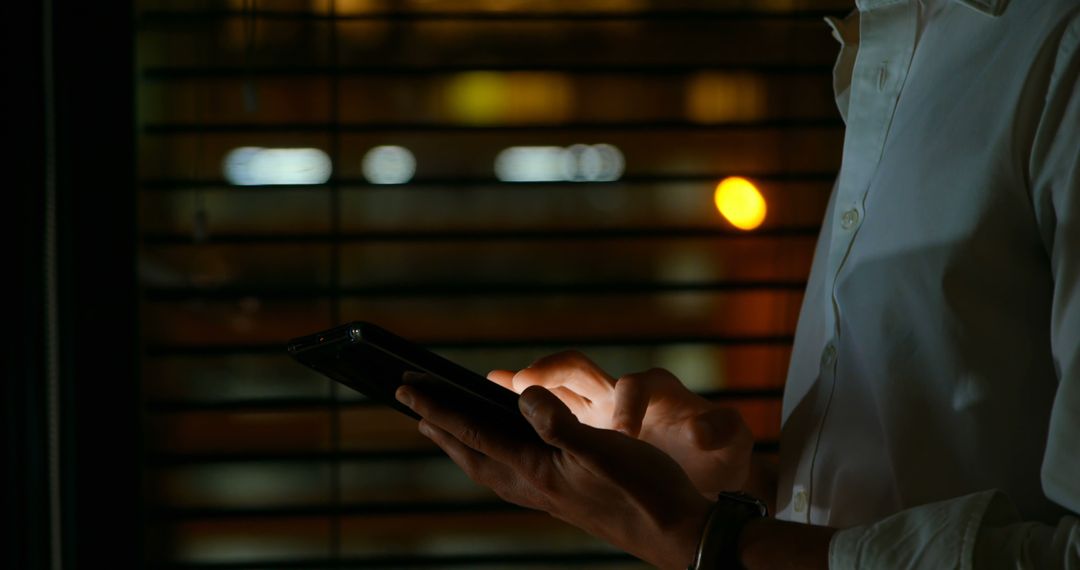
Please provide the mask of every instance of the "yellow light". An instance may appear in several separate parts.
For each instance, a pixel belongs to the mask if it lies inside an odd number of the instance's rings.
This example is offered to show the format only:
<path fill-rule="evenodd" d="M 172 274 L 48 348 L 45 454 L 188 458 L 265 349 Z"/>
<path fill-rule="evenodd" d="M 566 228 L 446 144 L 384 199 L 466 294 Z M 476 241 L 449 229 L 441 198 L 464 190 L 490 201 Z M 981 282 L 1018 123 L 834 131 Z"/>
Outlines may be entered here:
<path fill-rule="evenodd" d="M 752 230 L 758 227 L 764 221 L 767 209 L 765 200 L 753 183 L 743 177 L 727 177 L 717 185 L 714 195 L 714 202 L 721 215 L 737 228 L 744 230 Z"/>
<path fill-rule="evenodd" d="M 466 72 L 453 77 L 448 90 L 450 109 L 458 120 L 465 123 L 476 124 L 494 123 L 503 118 L 507 87 L 505 74 L 490 72 Z"/>
<path fill-rule="evenodd" d="M 456 74 L 448 78 L 443 91 L 445 111 L 455 122 L 478 125 L 510 123 L 551 123 L 570 119 L 573 102 L 573 84 L 564 74 L 540 72 L 502 72 L 474 71 Z"/>

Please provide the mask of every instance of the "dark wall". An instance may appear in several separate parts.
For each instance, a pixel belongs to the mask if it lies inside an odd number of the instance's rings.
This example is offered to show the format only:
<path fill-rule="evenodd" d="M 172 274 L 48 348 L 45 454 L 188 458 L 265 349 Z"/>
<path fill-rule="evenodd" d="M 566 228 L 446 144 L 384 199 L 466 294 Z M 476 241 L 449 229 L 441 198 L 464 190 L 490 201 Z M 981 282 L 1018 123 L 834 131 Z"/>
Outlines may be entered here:
<path fill-rule="evenodd" d="M 6 568 L 43 568 L 48 560 L 48 520 L 45 405 L 44 362 L 43 222 L 45 209 L 44 179 L 45 162 L 42 10 L 33 3 L 16 3 L 8 8 L 4 21 L 4 48 L 6 68 L 8 112 L 4 113 L 5 153 L 6 222 L 0 225 L 3 243 L 7 246 L 6 288 L 1 365 L 3 367 L 2 422 L 4 445 L 3 487 L 4 537 L 3 554 Z"/>
<path fill-rule="evenodd" d="M 9 163 L 14 174 L 14 207 L 4 230 L 16 264 L 15 294 L 8 299 L 13 321 L 8 324 L 5 365 L 5 506 L 13 544 L 4 550 L 12 568 L 48 568 L 49 554 L 48 400 L 50 371 L 57 377 L 61 549 L 64 567 L 135 567 L 141 562 L 139 448 L 136 322 L 133 68 L 132 6 L 128 2 L 88 3 L 65 1 L 14 4 L 5 20 L 10 69 L 8 92 L 18 102 L 9 108 Z M 49 319 L 46 268 L 55 269 L 55 319 Z M 50 216 L 56 228 L 53 246 L 45 239 Z M 48 343 L 49 331 L 55 331 L 56 345 Z M 46 207 L 51 194 L 55 209 Z"/>

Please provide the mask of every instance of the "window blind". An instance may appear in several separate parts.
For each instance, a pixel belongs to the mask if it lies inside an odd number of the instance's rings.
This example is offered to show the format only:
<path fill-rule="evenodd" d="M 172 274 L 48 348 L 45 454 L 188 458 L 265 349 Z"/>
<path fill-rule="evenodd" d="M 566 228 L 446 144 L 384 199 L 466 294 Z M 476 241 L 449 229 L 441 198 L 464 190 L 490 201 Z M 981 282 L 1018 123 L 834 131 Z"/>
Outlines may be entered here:
<path fill-rule="evenodd" d="M 712 3 L 621 0 L 503 2 L 315 0 L 178 2 L 141 0 L 138 14 L 139 210 L 149 555 L 156 566 L 174 568 L 482 567 L 635 568 L 641 562 L 545 515 L 510 506 L 471 482 L 418 433 L 412 421 L 304 370 L 282 352 L 285 340 L 350 320 L 372 320 L 481 373 L 494 368 L 519 368 L 552 351 L 578 347 L 615 375 L 657 366 L 669 368 L 695 390 L 741 409 L 765 453 L 775 454 L 781 393 L 794 327 L 818 229 L 838 162 L 842 130 L 832 99 L 829 73 L 836 48 L 820 17 L 848 9 L 839 0 Z M 737 229 L 718 212 L 713 190 L 728 175 L 753 181 L 767 206 L 764 222 L 750 231 Z"/>

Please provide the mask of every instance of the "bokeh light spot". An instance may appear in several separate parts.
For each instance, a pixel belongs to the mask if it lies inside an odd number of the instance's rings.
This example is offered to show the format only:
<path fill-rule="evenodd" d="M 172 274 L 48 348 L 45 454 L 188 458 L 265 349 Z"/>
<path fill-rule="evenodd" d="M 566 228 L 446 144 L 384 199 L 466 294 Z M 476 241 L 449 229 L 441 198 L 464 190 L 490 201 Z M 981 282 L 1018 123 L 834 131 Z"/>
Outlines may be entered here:
<path fill-rule="evenodd" d="M 583 182 L 606 182 L 618 180 L 622 176 L 625 166 L 625 160 L 621 151 L 613 145 L 602 143 L 593 145 L 575 144 L 568 147 L 548 146 L 526 146 L 510 147 L 500 152 L 495 160 L 495 175 L 501 182 L 547 182 L 560 181 Z"/>
<path fill-rule="evenodd" d="M 714 200 L 716 207 L 722 216 L 735 227 L 744 230 L 752 230 L 760 226 L 765 219 L 767 208 L 766 203 L 761 193 L 753 183 L 743 177 L 727 177 L 717 185 L 714 195 Z"/>
<path fill-rule="evenodd" d="M 401 184 L 409 182 L 414 176 L 417 164 L 414 155 L 405 147 L 389 145 L 381 145 L 373 148 L 367 152 L 363 159 L 362 169 L 365 179 L 374 184 Z"/>

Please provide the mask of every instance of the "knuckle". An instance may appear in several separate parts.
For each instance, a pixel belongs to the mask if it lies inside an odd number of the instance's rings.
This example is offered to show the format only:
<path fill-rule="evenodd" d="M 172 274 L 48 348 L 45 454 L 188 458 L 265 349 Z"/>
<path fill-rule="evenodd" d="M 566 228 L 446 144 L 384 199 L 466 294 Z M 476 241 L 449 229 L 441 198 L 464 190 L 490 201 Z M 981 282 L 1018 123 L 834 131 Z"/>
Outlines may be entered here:
<path fill-rule="evenodd" d="M 570 349 L 558 352 L 542 357 L 533 362 L 529 367 L 530 368 L 558 367 L 563 366 L 577 366 L 587 359 L 584 354 L 579 351 Z"/>
<path fill-rule="evenodd" d="M 525 368 L 514 374 L 511 379 L 511 385 L 519 392 L 537 383 L 537 377 L 538 372 L 532 368 Z"/>
<path fill-rule="evenodd" d="M 479 449 L 481 438 L 479 431 L 472 425 L 467 424 L 458 429 L 457 437 L 463 444 L 474 449 Z"/>
<path fill-rule="evenodd" d="M 584 356 L 578 351 L 572 349 L 560 351 L 543 356 L 534 361 L 530 367 L 542 366 L 570 361 L 571 361 Z"/>
<path fill-rule="evenodd" d="M 550 414 L 538 414 L 539 418 L 535 426 L 537 433 L 547 442 L 557 445 L 563 440 L 563 430 L 560 423 L 553 420 Z"/>
<path fill-rule="evenodd" d="M 539 435 L 546 441 L 552 441 L 554 434 L 554 426 L 548 414 L 544 414 L 542 410 L 536 410 L 533 414 L 533 426 L 538 435 Z"/>
<path fill-rule="evenodd" d="M 543 365 L 552 358 L 552 355 L 548 355 L 537 358 L 528 364 L 522 371 L 527 370 L 531 368 L 544 366 Z"/>
<path fill-rule="evenodd" d="M 655 381 L 669 382 L 677 379 L 672 372 L 667 369 L 658 367 L 653 367 L 646 371 L 646 375 Z"/>
<path fill-rule="evenodd" d="M 629 398 L 634 399 L 649 397 L 658 389 L 659 383 L 650 371 L 645 371 L 626 375 L 620 378 L 616 383 L 616 388 Z"/>
<path fill-rule="evenodd" d="M 617 387 L 626 392 L 634 393 L 642 389 L 644 381 L 641 373 L 632 373 L 620 377 L 616 382 L 616 387 Z"/>
<path fill-rule="evenodd" d="M 589 361 L 585 354 L 578 350 L 571 349 L 561 352 L 561 358 L 569 362 L 580 364 Z"/>
<path fill-rule="evenodd" d="M 529 483 L 542 495 L 548 495 L 554 492 L 557 487 L 557 479 L 552 469 L 547 465 L 541 464 L 528 471 L 528 475 Z"/>

